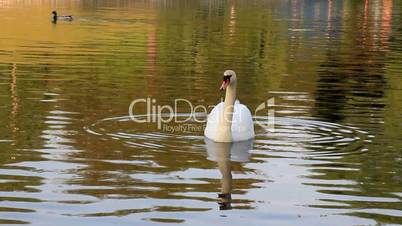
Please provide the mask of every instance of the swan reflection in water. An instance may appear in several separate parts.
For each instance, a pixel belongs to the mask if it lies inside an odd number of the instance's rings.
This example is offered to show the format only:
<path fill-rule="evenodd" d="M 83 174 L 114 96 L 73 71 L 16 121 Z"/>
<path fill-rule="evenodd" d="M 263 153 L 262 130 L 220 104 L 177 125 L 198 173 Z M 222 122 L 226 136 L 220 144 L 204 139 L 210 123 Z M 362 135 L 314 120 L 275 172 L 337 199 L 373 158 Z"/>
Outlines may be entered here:
<path fill-rule="evenodd" d="M 218 195 L 220 201 L 218 202 L 220 210 L 227 210 L 232 208 L 231 205 L 232 178 L 231 167 L 231 162 L 248 162 L 250 154 L 249 152 L 253 147 L 253 140 L 229 143 L 219 143 L 205 138 L 206 148 L 209 160 L 217 162 L 218 167 L 222 175 L 221 184 L 222 184 L 221 191 Z"/>

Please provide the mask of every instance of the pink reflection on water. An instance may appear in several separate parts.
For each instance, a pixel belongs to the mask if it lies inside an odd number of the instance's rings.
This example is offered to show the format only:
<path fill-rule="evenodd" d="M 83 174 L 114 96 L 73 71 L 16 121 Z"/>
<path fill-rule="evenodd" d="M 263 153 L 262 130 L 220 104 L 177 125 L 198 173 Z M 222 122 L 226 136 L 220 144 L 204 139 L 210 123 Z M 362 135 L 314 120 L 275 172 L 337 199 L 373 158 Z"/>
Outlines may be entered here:
<path fill-rule="evenodd" d="M 230 14 L 229 29 L 229 35 L 232 37 L 233 36 L 235 32 L 236 20 L 236 11 L 234 5 L 232 5 L 230 10 Z"/>
<path fill-rule="evenodd" d="M 383 37 L 382 41 L 383 40 L 386 39 L 386 41 L 389 37 L 391 32 L 391 25 L 392 9 L 393 1 L 391 0 L 384 0 L 383 3 L 383 8 L 381 25 L 382 29 L 381 30 L 381 37 Z"/>

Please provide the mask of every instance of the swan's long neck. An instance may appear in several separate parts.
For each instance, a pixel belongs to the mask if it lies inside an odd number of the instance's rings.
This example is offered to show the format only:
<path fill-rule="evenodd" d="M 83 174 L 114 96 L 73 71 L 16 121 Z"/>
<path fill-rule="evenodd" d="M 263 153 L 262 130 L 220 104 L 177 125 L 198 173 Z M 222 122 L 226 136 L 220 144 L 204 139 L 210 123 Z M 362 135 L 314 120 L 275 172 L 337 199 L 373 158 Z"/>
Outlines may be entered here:
<path fill-rule="evenodd" d="M 218 136 L 220 141 L 225 142 L 231 142 L 232 140 L 232 135 L 231 130 L 233 115 L 234 105 L 236 98 L 236 83 L 229 85 L 226 90 L 226 93 L 224 103 L 224 109 L 222 115 L 220 116 L 219 125 Z"/>
<path fill-rule="evenodd" d="M 233 85 L 227 87 L 224 103 L 224 114 L 227 120 L 223 120 L 224 126 L 228 126 L 231 127 L 232 123 L 232 119 L 234 107 L 234 105 L 236 98 L 236 86 L 234 83 Z"/>

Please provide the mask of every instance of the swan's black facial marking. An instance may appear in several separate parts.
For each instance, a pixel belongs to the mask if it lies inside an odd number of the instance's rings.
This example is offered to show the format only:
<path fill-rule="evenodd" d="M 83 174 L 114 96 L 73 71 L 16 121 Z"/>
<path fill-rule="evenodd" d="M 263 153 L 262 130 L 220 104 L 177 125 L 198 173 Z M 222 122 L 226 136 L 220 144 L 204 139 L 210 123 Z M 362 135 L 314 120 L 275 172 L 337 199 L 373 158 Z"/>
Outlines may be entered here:
<path fill-rule="evenodd" d="M 230 81 L 231 75 L 226 75 L 224 74 L 223 78 L 223 82 L 221 86 L 220 90 L 223 90 L 221 91 L 225 90 L 228 85 L 229 85 Z"/>
<path fill-rule="evenodd" d="M 224 75 L 223 77 L 223 81 L 226 82 L 230 82 L 231 75 Z"/>

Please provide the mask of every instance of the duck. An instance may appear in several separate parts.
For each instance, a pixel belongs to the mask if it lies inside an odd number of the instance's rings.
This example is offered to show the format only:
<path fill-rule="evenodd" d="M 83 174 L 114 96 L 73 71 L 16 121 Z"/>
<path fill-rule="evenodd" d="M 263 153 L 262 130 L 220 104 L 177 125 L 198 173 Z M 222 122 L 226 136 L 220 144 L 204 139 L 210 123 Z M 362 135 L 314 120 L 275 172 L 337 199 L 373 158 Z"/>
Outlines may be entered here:
<path fill-rule="evenodd" d="M 66 15 L 58 16 L 56 11 L 52 11 L 53 17 L 53 22 L 56 22 L 58 20 L 71 21 L 73 20 L 73 16 L 71 15 Z"/>
<path fill-rule="evenodd" d="M 235 142 L 253 139 L 255 136 L 253 119 L 250 110 L 236 99 L 237 83 L 237 78 L 236 73 L 232 70 L 225 70 L 223 77 L 223 81 L 220 90 L 226 92 L 224 102 L 221 102 L 215 106 L 207 117 L 207 123 L 204 132 L 204 136 L 215 142 Z"/>

